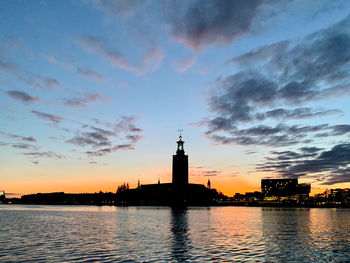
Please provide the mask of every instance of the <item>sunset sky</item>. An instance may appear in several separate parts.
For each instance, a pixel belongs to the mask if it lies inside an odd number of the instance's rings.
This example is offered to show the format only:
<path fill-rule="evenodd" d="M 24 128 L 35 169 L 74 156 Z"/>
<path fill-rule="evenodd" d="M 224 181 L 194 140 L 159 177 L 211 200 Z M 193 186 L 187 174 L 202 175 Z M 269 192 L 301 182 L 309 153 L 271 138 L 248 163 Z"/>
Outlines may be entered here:
<path fill-rule="evenodd" d="M 184 149 L 189 156 L 190 182 L 205 184 L 209 177 L 213 187 L 230 196 L 237 192 L 260 190 L 260 178 L 298 177 L 300 182 L 311 182 L 313 194 L 328 188 L 350 187 L 350 1 L 269 1 L 258 0 L 244 1 L 140 1 L 136 0 L 108 1 L 99 0 L 33 1 L 0 1 L 0 188 L 8 193 L 7 197 L 38 192 L 82 192 L 115 191 L 118 185 L 127 182 L 135 188 L 138 178 L 144 184 L 171 181 L 171 164 L 179 134 L 178 129 L 183 129 Z"/>

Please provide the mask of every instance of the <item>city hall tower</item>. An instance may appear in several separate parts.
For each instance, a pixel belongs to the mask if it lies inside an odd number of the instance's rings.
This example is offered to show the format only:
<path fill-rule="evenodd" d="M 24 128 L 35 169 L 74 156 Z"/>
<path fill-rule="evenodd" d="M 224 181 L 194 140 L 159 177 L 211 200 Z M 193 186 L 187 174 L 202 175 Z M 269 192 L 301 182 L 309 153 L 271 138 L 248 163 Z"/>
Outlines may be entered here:
<path fill-rule="evenodd" d="M 181 133 L 177 142 L 177 148 L 176 155 L 173 155 L 172 176 L 172 182 L 175 186 L 179 187 L 180 186 L 184 186 L 188 184 L 188 157 L 185 153 L 183 146 L 184 142 L 182 139 Z"/>

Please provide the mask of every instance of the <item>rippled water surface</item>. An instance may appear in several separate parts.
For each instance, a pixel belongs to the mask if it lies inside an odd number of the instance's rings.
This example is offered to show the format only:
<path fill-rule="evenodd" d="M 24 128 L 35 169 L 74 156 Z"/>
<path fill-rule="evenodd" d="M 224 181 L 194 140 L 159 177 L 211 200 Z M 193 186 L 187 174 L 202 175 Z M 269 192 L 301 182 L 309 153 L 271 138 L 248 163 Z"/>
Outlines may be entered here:
<path fill-rule="evenodd" d="M 127 208 L 115 207 L 74 206 L 13 206 L 0 205 L 0 262 L 187 262 L 234 262 L 350 262 L 350 209 L 290 209 L 234 207 L 189 208 L 185 210 L 178 210 L 160 207 L 131 207 Z"/>

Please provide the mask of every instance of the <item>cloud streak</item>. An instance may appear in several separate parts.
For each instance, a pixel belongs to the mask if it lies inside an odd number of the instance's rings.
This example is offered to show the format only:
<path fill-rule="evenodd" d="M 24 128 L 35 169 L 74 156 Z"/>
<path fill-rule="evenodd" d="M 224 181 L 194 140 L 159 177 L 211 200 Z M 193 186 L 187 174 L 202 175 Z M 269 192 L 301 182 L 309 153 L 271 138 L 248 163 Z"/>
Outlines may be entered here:
<path fill-rule="evenodd" d="M 64 118 L 56 115 L 46 113 L 32 110 L 31 112 L 37 117 L 44 120 L 48 120 L 52 122 L 53 123 L 57 124 L 61 122 Z"/>
<path fill-rule="evenodd" d="M 327 185 L 350 182 L 350 144 L 346 143 L 336 145 L 329 150 L 322 149 L 314 147 L 306 147 L 300 148 L 298 152 L 294 151 L 286 151 L 282 152 L 272 151 L 271 155 L 275 157 L 267 157 L 265 162 L 257 166 L 257 171 L 273 172 L 286 177 L 302 177 L 317 178 L 320 184 Z"/>
<path fill-rule="evenodd" d="M 66 157 L 63 155 L 58 154 L 51 151 L 46 151 L 48 152 L 30 152 L 22 153 L 23 155 L 34 158 L 52 158 L 61 159 Z"/>
<path fill-rule="evenodd" d="M 50 77 L 45 76 L 38 74 L 36 74 L 36 77 L 38 81 L 35 82 L 35 85 L 37 88 L 46 89 L 44 88 L 49 89 L 51 90 L 56 88 L 60 86 L 61 84 L 57 79 Z"/>
<path fill-rule="evenodd" d="M 10 145 L 13 146 L 11 147 L 18 149 L 34 150 L 38 150 L 38 147 L 35 146 L 30 144 L 22 143 L 15 143 Z"/>
<path fill-rule="evenodd" d="M 104 79 L 104 77 L 98 73 L 93 69 L 88 67 L 77 67 L 77 71 L 78 75 L 79 75 L 86 78 L 98 81 L 103 81 Z"/>
<path fill-rule="evenodd" d="M 207 167 L 198 166 L 196 167 L 190 167 L 190 174 L 193 176 L 199 176 L 210 177 L 223 176 L 222 173 L 222 171 L 216 170 L 211 169 Z"/>
<path fill-rule="evenodd" d="M 176 70 L 180 72 L 182 72 L 186 71 L 192 67 L 196 62 L 196 58 L 192 57 L 187 57 L 185 58 L 179 62 L 178 63 L 176 67 Z"/>
<path fill-rule="evenodd" d="M 85 153 L 90 157 L 97 157 L 119 151 L 133 150 L 138 141 L 142 139 L 143 136 L 140 134 L 144 131 L 136 126 L 135 127 L 135 122 L 136 118 L 133 116 L 123 116 L 115 123 L 104 123 L 100 120 L 94 119 L 95 123 L 105 127 L 104 128 L 88 125 L 83 125 L 81 130 L 77 131 L 74 137 L 66 141 L 66 142 L 82 148 L 90 148 Z"/>
<path fill-rule="evenodd" d="M 7 72 L 13 74 L 18 80 L 27 85 L 33 86 L 33 87 L 41 89 L 47 89 L 52 90 L 62 85 L 61 84 L 57 79 L 56 79 L 52 77 L 41 75 L 43 74 L 37 74 L 28 70 L 26 70 L 17 65 L 8 63 L 5 62 L 0 60 L 0 72 Z"/>
<path fill-rule="evenodd" d="M 164 55 L 162 51 L 155 45 L 154 45 L 147 50 L 136 65 L 129 63 L 124 54 L 123 54 L 116 48 L 112 48 L 101 38 L 91 35 L 87 35 L 82 37 L 78 40 L 78 44 L 85 50 L 90 53 L 94 53 L 99 55 L 108 61 L 113 65 L 117 67 L 137 74 L 138 75 L 142 75 L 148 72 L 154 71 L 161 65 Z"/>
<path fill-rule="evenodd" d="M 20 139 L 20 140 L 28 142 L 37 142 L 37 141 L 34 137 L 30 136 L 29 137 L 23 136 L 18 135 L 9 133 L 1 132 L 0 133 L 1 134 L 7 137 L 8 138 Z"/>
<path fill-rule="evenodd" d="M 40 101 L 39 97 L 35 97 L 31 96 L 27 93 L 22 91 L 12 90 L 6 92 L 8 96 L 12 98 L 13 99 L 20 101 L 24 103 L 29 103 L 40 102 Z"/>
<path fill-rule="evenodd" d="M 88 93 L 83 93 L 71 98 L 65 98 L 64 101 L 64 105 L 71 107 L 80 108 L 87 108 L 91 102 L 110 102 L 113 100 L 106 98 L 105 98 L 101 95 L 97 93 L 92 93 L 94 94 Z"/>

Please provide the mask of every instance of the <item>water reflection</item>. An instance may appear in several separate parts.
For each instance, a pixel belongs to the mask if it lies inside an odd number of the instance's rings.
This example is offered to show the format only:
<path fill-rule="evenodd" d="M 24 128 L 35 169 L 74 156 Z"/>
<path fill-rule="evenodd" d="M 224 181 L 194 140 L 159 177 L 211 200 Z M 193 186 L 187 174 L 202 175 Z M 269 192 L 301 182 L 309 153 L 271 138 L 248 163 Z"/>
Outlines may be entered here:
<path fill-rule="evenodd" d="M 344 210 L 318 209 L 286 209 L 264 208 L 262 212 L 262 228 L 263 238 L 265 245 L 265 260 L 269 262 L 288 262 L 305 261 L 306 258 L 308 261 L 327 262 L 349 262 L 350 254 L 348 242 L 349 242 L 349 211 Z"/>
<path fill-rule="evenodd" d="M 191 249 L 191 241 L 189 236 L 188 215 L 188 209 L 182 209 L 172 208 L 171 213 L 170 224 L 172 236 L 172 253 L 173 259 L 179 262 L 186 261 L 189 257 L 189 253 Z"/>
<path fill-rule="evenodd" d="M 172 209 L 161 207 L 140 207 L 118 208 L 110 211 L 81 207 L 30 207 L 0 206 L 0 262 L 119 262 L 286 262 L 349 262 L 350 254 L 350 209 L 289 209 L 242 207 L 233 207 L 189 208 L 185 210 Z"/>
<path fill-rule="evenodd" d="M 262 229 L 263 239 L 265 242 L 265 261 L 281 261 L 302 260 L 307 252 L 308 237 L 310 236 L 309 222 L 310 220 L 308 210 L 298 209 L 290 209 L 262 208 Z M 294 252 L 298 250 L 298 254 Z"/>

